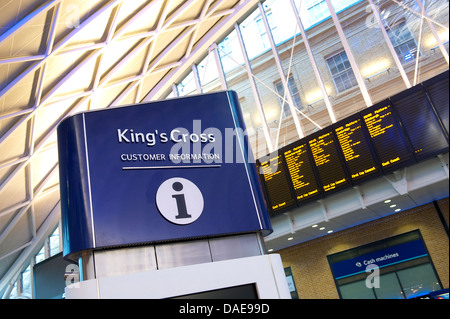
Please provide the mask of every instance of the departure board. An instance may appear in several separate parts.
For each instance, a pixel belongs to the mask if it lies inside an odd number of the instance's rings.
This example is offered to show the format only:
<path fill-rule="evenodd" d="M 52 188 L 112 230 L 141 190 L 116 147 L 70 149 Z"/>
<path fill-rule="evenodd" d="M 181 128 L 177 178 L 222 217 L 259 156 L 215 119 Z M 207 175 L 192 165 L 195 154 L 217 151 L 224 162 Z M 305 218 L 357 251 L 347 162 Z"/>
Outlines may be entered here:
<path fill-rule="evenodd" d="M 287 166 L 289 174 L 297 201 L 302 202 L 316 197 L 322 194 L 321 189 L 318 184 L 313 167 L 313 165 L 307 141 L 301 139 L 301 143 L 295 143 L 286 148 L 283 149 L 283 153 Z"/>
<path fill-rule="evenodd" d="M 416 159 L 420 160 L 442 152 L 448 145 L 446 137 L 437 117 L 433 110 L 422 86 L 418 85 L 407 90 L 391 98 L 393 105 L 397 111 L 401 122 L 406 132 L 413 149 Z"/>
<path fill-rule="evenodd" d="M 272 212 L 277 212 L 291 207 L 295 204 L 288 181 L 288 177 L 284 167 L 282 154 L 279 154 L 272 157 L 264 162 L 260 162 L 259 167 L 260 176 L 263 178 L 269 206 Z"/>
<path fill-rule="evenodd" d="M 343 153 L 346 166 L 347 166 L 351 179 L 356 183 L 381 172 L 376 161 L 374 155 L 370 146 L 370 142 L 365 132 L 362 127 L 362 118 L 357 114 L 337 123 L 333 125 L 335 133 L 338 139 L 340 147 Z"/>
<path fill-rule="evenodd" d="M 425 88 L 431 101 L 433 108 L 435 109 L 439 116 L 441 124 L 445 129 L 447 137 L 448 139 L 449 129 L 449 72 L 447 71 L 423 83 L 423 85 Z"/>
<path fill-rule="evenodd" d="M 327 128 L 320 131 L 308 141 L 315 164 L 324 192 L 334 191 L 346 186 L 350 182 L 345 171 L 340 158 L 331 128 Z"/>
<path fill-rule="evenodd" d="M 377 155 L 383 170 L 388 171 L 399 167 L 399 166 L 413 161 L 414 159 L 404 135 L 403 134 L 396 118 L 392 111 L 392 107 L 389 101 L 384 101 L 361 112 L 365 126 L 370 134 L 370 138 L 374 146 Z"/>
<path fill-rule="evenodd" d="M 258 164 L 269 207 L 273 215 L 280 214 L 286 209 L 303 204 L 309 200 L 316 200 L 336 191 L 364 182 L 379 175 L 388 173 L 427 158 L 448 152 L 449 146 L 448 136 L 449 124 L 449 72 L 447 71 L 427 81 L 402 92 L 384 101 L 363 110 L 315 133 L 282 148 L 278 154 Z"/>

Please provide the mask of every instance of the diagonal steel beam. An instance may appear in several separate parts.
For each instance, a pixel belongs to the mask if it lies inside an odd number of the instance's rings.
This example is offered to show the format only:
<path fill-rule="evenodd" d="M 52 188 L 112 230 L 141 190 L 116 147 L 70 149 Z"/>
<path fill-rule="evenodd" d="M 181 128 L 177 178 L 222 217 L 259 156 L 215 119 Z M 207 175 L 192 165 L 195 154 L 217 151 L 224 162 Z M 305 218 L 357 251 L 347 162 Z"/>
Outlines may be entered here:
<path fill-rule="evenodd" d="M 51 90 L 42 100 L 39 105 L 34 108 L 31 112 L 29 112 L 22 118 L 7 132 L 1 137 L 0 142 L 2 142 L 13 133 L 15 129 L 31 118 L 34 114 L 38 106 L 42 105 L 47 103 L 57 90 L 60 87 L 75 73 L 92 59 L 98 57 L 106 46 L 103 46 L 99 49 L 94 51 L 72 70 L 55 86 Z M 110 77 L 136 54 L 142 49 L 151 41 L 152 37 L 149 37 L 123 59 L 110 71 L 105 79 L 97 87 L 101 87 L 105 86 Z M 22 169 L 23 165 L 26 165 L 34 153 L 31 153 L 27 159 L 20 165 L 13 172 L 0 186 L 0 191 L 14 175 Z M 193 2 L 183 5 L 172 18 L 168 20 L 167 24 L 160 28 L 163 30 L 173 22 L 175 18 L 181 15 L 182 11 L 188 9 Z M 116 39 L 124 33 L 120 32 L 113 37 Z M 47 139 L 52 130 L 43 139 Z M 147 9 L 152 8 L 152 6 L 147 6 Z M 97 16 L 102 13 L 97 12 Z M 57 48 L 62 49 L 61 45 Z M 162 18 L 166 18 L 164 14 Z M 131 24 L 131 21 L 127 22 Z"/>
<path fill-rule="evenodd" d="M 310 44 L 302 22 L 300 17 L 299 10 L 295 5 L 294 0 L 290 0 L 291 6 L 293 10 L 296 20 L 298 26 L 300 30 L 300 33 L 303 41 L 310 61 L 318 84 L 322 93 L 330 119 L 331 119 L 332 123 L 336 123 L 336 117 L 332 105 L 325 87 L 324 82 L 321 75 Z"/>
<path fill-rule="evenodd" d="M 163 32 L 166 32 L 167 30 L 173 23 L 178 18 L 196 1 L 194 0 L 185 2 L 174 14 L 173 13 L 167 21 L 165 19 L 169 12 L 166 6 L 158 22 L 157 30 L 151 33 L 149 37 L 141 42 L 138 46 L 134 48 L 122 59 L 115 65 L 101 81 L 102 82 L 98 84 L 98 88 L 101 88 L 107 85 L 109 79 L 136 55 L 140 53 L 144 49 L 153 41 L 157 38 L 157 35 Z M 150 51 L 147 55 L 145 61 L 151 60 L 149 55 L 153 51 L 154 45 L 154 41 L 150 47 Z M 124 32 L 125 28 L 122 28 L 120 32 L 114 36 L 113 40 L 117 40 Z M 158 63 L 152 65 L 152 70 L 154 70 L 158 64 L 162 59 L 157 59 Z M 135 86 L 140 83 L 140 80 L 131 85 L 133 89 L 137 87 Z M 179 41 L 175 41 L 171 46 L 179 43 Z M 153 8 L 149 4 L 146 8 L 147 9 Z M 149 72 L 148 68 L 145 72 Z"/>
<path fill-rule="evenodd" d="M 241 0 L 234 8 L 233 14 L 229 14 L 227 10 L 228 15 L 207 32 L 199 41 L 188 57 L 185 57 L 180 60 L 181 64 L 167 75 L 149 92 L 145 96 L 141 101 L 149 101 L 161 97 L 166 91 L 171 89 L 173 81 L 184 73 L 196 59 L 200 58 L 201 54 L 208 50 L 208 49 L 214 42 L 220 36 L 234 26 L 234 23 L 257 4 L 258 0 Z M 123 96 L 115 100 L 111 105 L 116 105 L 127 95 L 123 94 Z M 141 81 L 151 72 L 150 68 L 145 75 Z"/>
<path fill-rule="evenodd" d="M 0 98 L 14 86 L 18 83 L 24 78 L 28 75 L 35 71 L 45 63 L 48 59 L 50 57 L 54 55 L 63 49 L 72 39 L 79 32 L 85 27 L 93 21 L 100 15 L 112 7 L 120 3 L 123 0 L 115 0 L 106 4 L 95 12 L 84 21 L 76 28 L 72 31 L 59 43 L 56 46 L 52 45 L 54 47 L 51 52 L 42 59 L 38 60 L 21 73 L 12 81 L 0 91 Z M 58 1 L 55 1 L 55 5 Z"/>
<path fill-rule="evenodd" d="M 344 48 L 346 54 L 350 63 L 357 82 L 364 100 L 367 107 L 374 105 L 371 99 L 367 88 L 360 72 L 357 64 L 349 44 L 343 30 L 331 0 L 325 0 L 326 3 L 329 10 L 336 29 L 338 35 Z"/>
<path fill-rule="evenodd" d="M 75 67 L 49 91 L 46 96 L 41 99 L 40 104 L 35 106 L 32 111 L 27 113 L 8 130 L 0 139 L 0 144 L 4 142 L 11 134 L 13 134 L 16 129 L 29 120 L 33 117 L 39 107 L 49 101 L 50 98 L 54 95 L 58 88 L 60 88 L 64 83 L 70 79 L 70 77 L 92 59 L 97 57 L 101 53 L 101 49 L 93 52 L 87 57 L 79 64 Z M 0 190 L 2 188 L 0 185 Z"/>
<path fill-rule="evenodd" d="M 59 4 L 61 0 L 53 0 L 51 1 L 47 1 L 23 18 L 1 35 L 0 36 L 0 43 L 5 40 L 19 30 L 26 24 L 42 13 L 47 11 L 53 7 L 57 4 Z"/>
<path fill-rule="evenodd" d="M 281 80 L 283 85 L 285 94 L 287 98 L 289 107 L 291 112 L 298 135 L 300 139 L 305 136 L 301 122 L 298 116 L 296 111 L 297 109 L 294 102 L 288 83 L 289 74 L 285 75 L 282 65 L 281 60 L 276 47 L 274 39 L 272 34 L 267 17 L 261 3 L 258 3 L 258 6 L 260 13 L 266 32 L 271 48 L 273 57 Z"/>
<path fill-rule="evenodd" d="M 42 91 L 42 78 L 45 71 L 46 59 L 51 56 L 64 47 L 69 41 L 68 36 L 56 49 L 52 51 L 47 50 L 48 55 L 42 60 L 44 64 L 40 65 L 36 65 L 30 68 L 30 72 L 35 70 L 39 67 L 41 67 L 41 79 L 37 96 L 37 102 L 31 112 L 29 112 L 13 125 L 0 139 L 0 144 L 6 140 L 18 127 L 33 117 L 37 108 L 42 105 L 48 102 L 61 86 L 70 79 L 72 75 L 93 59 L 97 58 L 102 51 L 106 46 L 101 46 L 99 49 L 95 50 L 80 63 L 61 79 L 41 100 L 40 92 Z M 98 10 L 95 14 L 84 21 L 78 28 L 81 29 L 93 21 L 97 17 L 103 13 L 106 10 L 110 8 L 110 6 L 104 6 L 103 8 Z M 54 39 L 54 32 L 51 30 L 49 38 L 49 45 Z M 26 69 L 19 81 L 28 74 Z M 120 5 L 119 1 L 114 1 L 113 4 Z M 52 30 L 56 24 L 55 20 L 52 26 Z M 1 190 L 5 183 L 0 186 L 0 190 Z M 74 34 L 80 31 L 79 29 Z M 117 37 L 121 35 L 118 33 Z"/>
<path fill-rule="evenodd" d="M 19 211 L 9 223 L 7 227 L 0 234 L 0 245 L 8 235 L 13 229 L 23 215 L 27 212 L 30 207 L 31 209 L 34 199 L 34 198 L 38 197 L 41 192 L 43 191 L 46 184 L 53 176 L 57 171 L 58 167 L 58 163 L 56 163 L 45 176 L 41 184 L 38 188 L 33 194 L 29 194 L 31 198 L 27 202 L 27 204 L 21 207 Z M 34 238 L 35 229 L 33 229 L 33 236 Z M 32 185 L 28 186 L 32 188 Z"/>
<path fill-rule="evenodd" d="M 27 243 L 24 249 L 14 263 L 9 269 L 7 273 L 1 278 L 0 283 L 0 291 L 2 291 L 17 275 L 22 269 L 29 261 L 31 254 L 42 245 L 46 237 L 50 235 L 50 233 L 54 228 L 57 224 L 60 217 L 60 203 L 59 201 L 51 211 L 48 216 L 44 221 L 38 231 L 36 236 L 29 244 Z"/>
<path fill-rule="evenodd" d="M 192 35 L 191 36 L 185 55 L 186 57 L 189 56 L 190 53 L 194 44 L 195 39 L 200 25 L 205 17 L 205 16 L 210 5 L 212 0 L 207 0 L 205 2 L 199 17 L 195 20 L 199 20 L 198 21 L 195 25 L 195 29 Z M 221 2 L 217 3 L 220 4 L 220 3 Z"/>
<path fill-rule="evenodd" d="M 437 25 L 448 31 L 449 29 L 449 27 L 442 24 L 437 21 L 432 19 L 427 16 L 424 16 L 422 17 L 422 13 L 412 8 L 411 8 L 404 4 L 396 0 L 390 0 L 393 2 L 402 7 L 408 11 L 412 12 L 413 14 L 418 16 L 418 17 L 423 18 L 427 20 L 432 23 Z"/>
<path fill-rule="evenodd" d="M 440 39 L 435 27 L 428 17 L 427 11 L 426 11 L 424 2 L 421 1 L 423 0 L 416 0 L 416 1 L 421 9 L 423 14 L 421 15 L 421 19 L 426 19 L 428 25 L 435 39 L 438 44 L 438 46 L 447 63 L 448 65 L 449 63 L 449 56 L 441 40 Z"/>
<path fill-rule="evenodd" d="M 0 187 L 0 192 L 11 178 L 12 178 L 27 165 L 35 153 L 37 153 L 42 146 L 44 146 L 46 140 L 54 133 L 56 126 L 53 126 L 51 130 L 44 136 L 40 144 L 36 146 L 34 152 L 27 157 L 8 177 Z M 177 11 L 171 18 L 167 20 L 167 22 L 162 25 L 159 23 L 160 31 L 164 31 L 166 29 L 182 14 L 185 9 L 186 11 L 193 2 L 191 1 L 186 3 L 181 7 Z M 162 56 L 176 48 L 176 44 L 180 42 L 176 40 L 176 43 L 174 43 L 165 50 L 161 56 L 157 59 L 147 71 L 146 74 L 147 74 L 154 70 L 159 64 L 162 60 Z M 65 116 L 67 116 L 72 113 L 87 101 L 88 95 L 76 105 L 70 110 L 69 110 Z M 190 34 L 193 30 L 193 27 L 184 33 L 182 38 L 180 41 Z M 47 95 L 40 105 L 44 104 L 51 97 Z M 31 114 L 27 114 L 26 119 L 22 119 L 22 123 L 33 115 Z M 141 80 L 133 83 L 132 87 L 135 88 L 135 85 L 143 79 L 143 75 Z M 55 50 L 59 50 L 63 47 L 60 45 Z M 248 0 L 243 4 L 248 5 Z M 56 90 L 55 88 L 52 90 L 53 94 Z M 83 60 L 83 64 L 87 62 L 86 60 Z M 97 10 L 97 15 L 101 14 Z M 99 49 L 95 55 L 99 54 Z M 66 80 L 70 77 L 66 76 Z M 173 66 L 176 66 L 180 63 L 178 63 Z M 105 8 L 102 9 L 106 10 Z"/>

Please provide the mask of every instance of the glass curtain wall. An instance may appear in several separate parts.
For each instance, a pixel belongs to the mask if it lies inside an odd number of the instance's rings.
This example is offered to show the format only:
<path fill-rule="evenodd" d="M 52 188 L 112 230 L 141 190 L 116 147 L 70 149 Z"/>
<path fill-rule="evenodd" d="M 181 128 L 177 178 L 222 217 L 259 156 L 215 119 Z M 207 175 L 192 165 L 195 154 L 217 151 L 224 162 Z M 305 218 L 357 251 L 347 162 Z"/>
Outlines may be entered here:
<path fill-rule="evenodd" d="M 264 17 L 258 8 L 246 19 L 241 23 L 236 31 L 240 33 L 249 62 L 248 67 L 252 74 L 255 86 L 251 93 L 258 96 L 255 101 L 258 102 L 258 99 L 262 109 L 258 117 L 253 115 L 252 120 L 253 128 L 259 138 L 267 135 L 264 131 L 266 124 L 270 137 L 270 143 L 272 144 L 273 150 L 277 150 L 276 141 L 276 135 L 279 122 L 279 117 L 281 110 L 273 82 L 273 80 L 277 71 L 275 58 L 271 50 L 270 37 L 278 33 L 279 28 L 275 27 L 265 28 L 265 20 L 270 15 L 270 20 L 274 21 L 274 14 L 270 8 L 265 4 L 263 4 Z M 269 150 L 265 151 L 262 147 L 263 143 L 258 143 L 258 147 L 257 152 L 263 155 L 269 153 Z M 236 83 L 235 85 L 229 88 L 238 87 L 242 84 Z M 273 66 L 267 69 L 267 65 Z M 257 111 L 259 106 L 255 105 Z M 244 60 L 247 57 L 243 56 Z"/>
<path fill-rule="evenodd" d="M 389 14 L 386 19 L 387 29 L 392 43 L 412 85 L 419 83 L 428 78 L 430 73 L 435 73 L 435 69 L 438 64 L 445 64 L 445 57 L 439 47 L 438 42 L 447 43 L 442 45 L 448 60 L 448 1 L 436 1 L 412 0 L 406 1 L 390 3 L 386 6 L 385 15 Z M 441 15 L 447 14 L 446 19 Z M 446 28 L 446 32 L 442 32 Z"/>
<path fill-rule="evenodd" d="M 331 124 L 369 106 L 363 96 L 363 87 L 365 87 L 371 103 L 375 103 L 448 70 L 449 38 L 449 1 L 445 0 L 266 0 L 259 6 L 211 47 L 202 59 L 192 67 L 189 73 L 173 85 L 167 97 L 172 97 L 231 89 L 237 92 L 255 159 L 259 158 L 281 147 Z M 331 3 L 348 46 L 347 51 L 328 7 L 327 1 Z M 25 270 L 19 281 L 28 282 L 29 271 Z M 33 262 L 38 262 L 44 258 L 43 248 Z M 17 287 L 13 286 L 9 291 L 12 297 L 17 296 Z M 363 85 L 357 81 L 358 73 L 362 79 Z"/>
<path fill-rule="evenodd" d="M 208 55 L 198 64 L 197 68 L 199 81 L 201 85 L 202 92 L 207 92 L 216 91 L 222 89 L 219 77 L 219 69 L 216 63 L 214 52 L 210 51 Z"/>
<path fill-rule="evenodd" d="M 428 26 L 428 20 L 434 28 L 438 38 L 441 42 L 448 55 L 449 51 L 449 29 L 448 31 L 449 23 L 449 1 L 445 0 L 441 0 L 431 1 L 430 0 L 425 3 L 425 11 L 428 17 L 427 22 Z M 438 41 L 435 36 L 431 37 L 430 34 L 424 41 L 424 46 L 430 50 L 430 54 L 437 54 L 438 57 L 443 58 L 442 52 L 440 52 Z"/>
<path fill-rule="evenodd" d="M 205 58 L 196 65 L 188 75 L 175 85 L 171 96 L 211 92 L 226 89 L 235 90 L 238 94 L 255 158 L 259 158 L 279 148 L 385 99 L 448 69 L 448 1 L 409 0 L 405 1 L 387 0 L 262 0 L 260 5 L 218 42 L 212 46 Z M 337 15 L 335 20 L 331 14 L 329 4 Z"/>

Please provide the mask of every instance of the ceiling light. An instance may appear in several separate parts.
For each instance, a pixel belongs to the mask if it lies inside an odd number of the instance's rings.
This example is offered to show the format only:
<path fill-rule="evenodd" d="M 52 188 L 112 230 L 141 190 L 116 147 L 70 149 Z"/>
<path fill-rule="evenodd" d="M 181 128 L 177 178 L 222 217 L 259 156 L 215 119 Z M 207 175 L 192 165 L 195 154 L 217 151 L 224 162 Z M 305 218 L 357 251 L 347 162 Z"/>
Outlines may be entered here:
<path fill-rule="evenodd" d="M 322 99 L 323 99 L 323 95 L 322 90 L 318 89 L 317 90 L 310 92 L 307 94 L 306 95 L 306 100 L 307 104 L 313 104 L 313 103 Z"/>
<path fill-rule="evenodd" d="M 288 241 L 293 240 L 293 237 L 290 237 L 287 239 Z"/>
<path fill-rule="evenodd" d="M 319 228 L 319 230 L 324 230 L 325 228 L 326 227 L 323 227 Z"/>
<path fill-rule="evenodd" d="M 311 228 L 315 228 L 319 226 L 316 224 L 311 226 L 313 227 Z"/>
<path fill-rule="evenodd" d="M 400 210 L 402 209 L 399 208 L 395 209 L 395 212 L 402 211 Z"/>
<path fill-rule="evenodd" d="M 268 252 L 273 252 L 273 249 L 268 249 Z"/>
<path fill-rule="evenodd" d="M 384 203 L 388 203 L 392 201 L 389 199 L 387 200 L 385 200 Z"/>
<path fill-rule="evenodd" d="M 330 230 L 326 233 L 332 233 L 333 231 L 334 230 Z"/>
<path fill-rule="evenodd" d="M 394 205 L 390 205 L 390 208 L 396 207 L 396 204 L 392 204 Z"/>
<path fill-rule="evenodd" d="M 361 69 L 361 74 L 366 78 L 370 78 L 385 71 L 389 72 L 390 66 L 390 61 L 386 59 L 379 59 L 374 63 L 370 65 L 368 65 L 364 68 Z"/>

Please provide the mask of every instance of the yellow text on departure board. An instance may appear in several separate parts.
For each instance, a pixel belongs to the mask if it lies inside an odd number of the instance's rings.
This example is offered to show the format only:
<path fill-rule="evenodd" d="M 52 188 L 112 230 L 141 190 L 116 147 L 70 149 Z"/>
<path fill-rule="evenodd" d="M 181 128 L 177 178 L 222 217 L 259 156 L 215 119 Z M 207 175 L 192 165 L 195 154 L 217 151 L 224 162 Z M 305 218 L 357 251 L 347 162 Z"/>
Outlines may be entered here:
<path fill-rule="evenodd" d="M 316 164 L 316 166 L 320 166 L 325 164 L 329 162 L 330 161 L 329 156 L 330 158 L 330 154 L 325 153 L 323 147 L 325 147 L 330 144 L 334 142 L 332 139 L 327 141 L 326 138 L 332 134 L 333 133 L 329 132 L 309 141 L 314 160 Z"/>
<path fill-rule="evenodd" d="M 301 168 L 305 161 L 300 160 L 301 156 L 306 155 L 306 144 L 298 146 L 291 150 L 285 153 L 286 162 L 290 173 L 292 182 L 295 190 L 296 190 L 309 185 L 311 183 L 303 181 L 304 175 L 300 173 L 302 171 Z"/>
<path fill-rule="evenodd" d="M 328 184 L 323 186 L 324 191 L 326 192 L 336 188 L 337 187 L 341 184 L 346 182 L 346 180 L 347 179 L 343 178 L 339 180 Z"/>
<path fill-rule="evenodd" d="M 278 169 L 278 165 L 280 165 L 279 160 L 279 156 L 271 159 L 261 164 L 261 168 L 264 176 L 265 181 L 269 181 L 269 180 L 273 179 L 273 177 L 281 173 L 281 170 Z"/>
<path fill-rule="evenodd" d="M 359 123 L 359 119 L 348 123 L 344 126 L 339 127 L 335 130 L 342 150 L 346 161 L 348 162 L 352 160 L 356 159 L 361 156 L 354 151 L 354 147 L 362 142 L 358 140 L 354 141 L 352 138 L 353 133 L 361 129 L 361 125 Z"/>
<path fill-rule="evenodd" d="M 362 130 L 360 120 L 359 118 L 339 127 L 335 130 L 337 136 L 346 162 L 350 162 L 359 158 L 360 158 L 361 154 L 359 154 L 355 151 L 355 147 L 361 144 L 363 141 L 353 138 L 353 136 Z M 357 178 L 372 172 L 376 170 L 376 166 L 372 166 L 367 168 L 356 166 L 354 167 L 359 169 L 351 174 L 351 178 Z"/>
<path fill-rule="evenodd" d="M 386 118 L 392 114 L 389 110 L 390 106 L 386 106 L 365 115 L 364 118 L 371 137 L 373 138 L 379 135 L 385 134 L 386 132 L 394 126 L 394 124 L 390 123 L 386 125 L 383 122 Z M 382 113 L 383 111 L 387 111 L 386 113 Z"/>

